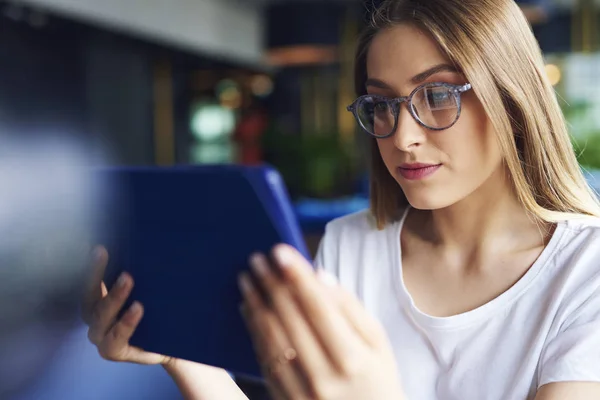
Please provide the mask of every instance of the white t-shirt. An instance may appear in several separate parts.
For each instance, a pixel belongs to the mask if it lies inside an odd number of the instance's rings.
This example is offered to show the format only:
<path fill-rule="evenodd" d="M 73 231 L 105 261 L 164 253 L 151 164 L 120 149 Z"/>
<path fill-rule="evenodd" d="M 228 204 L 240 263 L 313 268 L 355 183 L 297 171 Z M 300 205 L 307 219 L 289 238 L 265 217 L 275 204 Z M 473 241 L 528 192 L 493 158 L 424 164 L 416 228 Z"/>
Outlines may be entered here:
<path fill-rule="evenodd" d="M 342 285 L 361 299 L 366 309 L 384 325 L 394 350 L 407 400 L 532 400 L 538 388 L 546 383 L 572 381 L 600 382 L 600 220 L 593 218 L 575 219 L 559 223 L 551 240 L 537 261 L 516 284 L 494 300 L 474 310 L 458 315 L 442 318 L 429 316 L 417 309 L 403 282 L 401 259 L 400 234 L 406 216 L 381 231 L 377 230 L 370 212 L 364 211 L 328 223 L 315 264 L 336 276 Z"/>

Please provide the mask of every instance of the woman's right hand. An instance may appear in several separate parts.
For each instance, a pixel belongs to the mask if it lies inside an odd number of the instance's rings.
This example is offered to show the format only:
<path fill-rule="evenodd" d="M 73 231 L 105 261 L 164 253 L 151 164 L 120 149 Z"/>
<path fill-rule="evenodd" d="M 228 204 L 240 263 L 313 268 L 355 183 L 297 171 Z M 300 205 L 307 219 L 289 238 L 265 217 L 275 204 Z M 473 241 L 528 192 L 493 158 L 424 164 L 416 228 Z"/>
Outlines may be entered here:
<path fill-rule="evenodd" d="M 173 358 L 145 351 L 129 344 L 130 339 L 138 325 L 143 315 L 143 306 L 138 302 L 134 302 L 118 321 L 117 316 L 130 294 L 134 284 L 133 278 L 128 273 L 123 273 L 118 279 L 115 285 L 108 292 L 103 280 L 104 273 L 108 260 L 108 254 L 105 248 L 97 247 L 93 252 L 93 273 L 89 283 L 84 303 L 83 314 L 84 321 L 89 325 L 88 338 L 97 348 L 100 355 L 106 360 L 144 364 L 161 364 L 166 365 L 172 363 Z"/>

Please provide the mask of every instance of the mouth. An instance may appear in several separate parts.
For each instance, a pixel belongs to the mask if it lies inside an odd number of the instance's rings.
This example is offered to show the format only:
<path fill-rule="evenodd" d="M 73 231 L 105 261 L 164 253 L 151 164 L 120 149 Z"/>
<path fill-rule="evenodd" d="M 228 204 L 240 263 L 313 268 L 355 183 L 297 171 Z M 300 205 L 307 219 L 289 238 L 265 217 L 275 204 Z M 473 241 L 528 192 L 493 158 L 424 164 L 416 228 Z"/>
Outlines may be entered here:
<path fill-rule="evenodd" d="M 405 179 L 410 180 L 422 180 L 432 175 L 436 172 L 441 168 L 442 164 L 422 164 L 404 164 L 397 168 L 398 173 Z"/>

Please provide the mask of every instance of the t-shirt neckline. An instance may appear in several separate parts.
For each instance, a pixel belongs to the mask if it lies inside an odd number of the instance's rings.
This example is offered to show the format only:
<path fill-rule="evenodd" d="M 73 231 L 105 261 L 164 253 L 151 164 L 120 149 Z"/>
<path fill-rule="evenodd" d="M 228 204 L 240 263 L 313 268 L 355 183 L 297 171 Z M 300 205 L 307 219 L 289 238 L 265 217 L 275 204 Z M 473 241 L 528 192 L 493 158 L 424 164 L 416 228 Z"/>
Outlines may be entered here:
<path fill-rule="evenodd" d="M 398 293 L 410 314 L 420 326 L 443 330 L 459 329 L 479 322 L 492 316 L 499 310 L 513 302 L 529 289 L 551 259 L 558 248 L 567 226 L 567 221 L 559 221 L 550 240 L 538 258 L 526 273 L 511 287 L 499 296 L 485 304 L 471 311 L 447 317 L 435 317 L 423 312 L 417 307 L 404 282 L 402 267 L 401 235 L 403 227 L 411 207 L 407 207 L 401 219 L 396 222 L 395 229 L 390 229 L 394 242 L 392 255 L 395 274 L 394 280 L 397 287 Z"/>

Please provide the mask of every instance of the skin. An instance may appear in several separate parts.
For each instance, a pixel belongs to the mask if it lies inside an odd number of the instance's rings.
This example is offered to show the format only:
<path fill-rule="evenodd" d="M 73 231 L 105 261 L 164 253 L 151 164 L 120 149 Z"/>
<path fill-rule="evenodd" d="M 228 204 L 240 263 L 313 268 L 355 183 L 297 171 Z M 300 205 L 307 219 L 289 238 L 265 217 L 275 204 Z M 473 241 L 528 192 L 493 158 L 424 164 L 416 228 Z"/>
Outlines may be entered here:
<path fill-rule="evenodd" d="M 546 245 L 554 227 L 534 224 L 519 204 L 506 176 L 501 155 L 485 113 L 473 92 L 464 95 L 463 114 L 455 127 L 442 132 L 429 131 L 417 124 L 404 107 L 396 134 L 377 143 L 383 160 L 414 208 L 410 213 L 401 237 L 405 283 L 420 310 L 436 316 L 453 315 L 479 307 L 509 288 L 527 271 Z M 273 397 L 278 400 L 405 399 L 397 374 L 396 364 L 383 329 L 365 310 L 355 297 L 342 289 L 329 277 L 314 272 L 303 257 L 287 245 L 274 248 L 272 266 L 263 255 L 254 255 L 250 262 L 260 291 L 245 274 L 240 277 L 240 288 L 244 297 L 243 311 Z M 108 255 L 100 248 L 96 260 L 96 276 L 89 291 L 87 313 L 91 340 L 105 359 L 164 365 L 187 399 L 241 399 L 245 397 L 222 370 L 144 352 L 129 346 L 128 342 L 143 314 L 143 307 L 138 304 L 119 321 L 115 320 L 118 310 L 128 296 L 134 283 L 132 277 L 124 275 L 124 284 L 107 293 L 100 280 Z M 410 26 L 399 26 L 376 35 L 369 53 L 368 66 L 369 92 L 391 97 L 406 95 L 416 86 L 415 75 L 426 80 L 462 84 L 466 81 L 456 72 L 438 69 L 435 75 L 423 77 L 423 71 L 448 62 L 431 39 Z M 590 400 L 600 398 L 600 384 L 567 382 L 546 385 L 539 390 L 535 400 Z M 406 162 L 422 162 L 443 164 L 435 174 L 420 182 L 404 180 L 396 171 L 397 166 Z"/>

